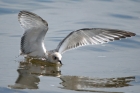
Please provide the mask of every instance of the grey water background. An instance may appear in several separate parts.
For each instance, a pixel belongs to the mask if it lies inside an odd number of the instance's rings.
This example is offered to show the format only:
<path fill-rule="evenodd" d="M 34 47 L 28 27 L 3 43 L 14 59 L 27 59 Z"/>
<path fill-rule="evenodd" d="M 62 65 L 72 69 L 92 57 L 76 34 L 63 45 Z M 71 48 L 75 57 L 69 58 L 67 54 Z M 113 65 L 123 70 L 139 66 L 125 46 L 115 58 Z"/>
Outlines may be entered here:
<path fill-rule="evenodd" d="M 140 89 L 140 28 L 140 0 L 68 0 L 58 0 L 60 1 L 54 0 L 23 0 L 25 1 L 17 0 L 0 0 L 0 92 L 5 93 L 3 92 L 10 93 L 33 93 L 31 92 L 38 93 L 65 93 L 96 92 L 112 92 L 139 93 Z M 7 86 L 10 85 L 14 85 L 15 82 L 18 76 L 18 72 L 17 71 L 19 64 L 18 60 L 23 59 L 18 57 L 19 53 L 20 45 L 20 38 L 24 32 L 21 28 L 18 21 L 17 17 L 19 10 L 26 10 L 31 11 L 37 14 L 47 21 L 49 25 L 49 30 L 46 35 L 45 41 L 45 45 L 48 50 L 56 48 L 56 47 L 61 40 L 72 31 L 83 28 L 107 28 L 120 29 L 133 32 L 137 34 L 136 36 L 131 38 L 123 39 L 119 41 L 112 42 L 101 45 L 91 46 L 82 47 L 77 49 L 66 52 L 63 56 L 62 61 L 64 65 L 61 67 L 61 71 L 62 77 L 70 76 L 75 76 L 79 78 L 81 77 L 100 78 L 107 78 L 134 77 L 129 86 L 119 87 L 94 87 L 90 88 L 88 87 L 84 87 L 82 92 L 75 89 L 62 88 L 61 79 L 56 77 L 46 76 L 39 76 L 40 81 L 38 85 L 38 89 L 12 89 Z M 75 87 L 81 87 L 79 84 Z M 84 91 L 85 90 L 91 90 L 89 91 Z"/>

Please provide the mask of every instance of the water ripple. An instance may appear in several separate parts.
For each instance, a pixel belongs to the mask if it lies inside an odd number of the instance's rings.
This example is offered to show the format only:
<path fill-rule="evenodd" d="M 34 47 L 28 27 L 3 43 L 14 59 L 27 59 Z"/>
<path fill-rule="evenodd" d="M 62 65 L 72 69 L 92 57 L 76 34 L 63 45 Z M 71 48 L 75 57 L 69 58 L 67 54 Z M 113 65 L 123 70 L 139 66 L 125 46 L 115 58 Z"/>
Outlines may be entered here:
<path fill-rule="evenodd" d="M 118 14 L 111 14 L 109 15 L 116 18 L 129 19 L 135 19 L 136 20 L 140 18 L 136 17 L 130 15 Z"/>
<path fill-rule="evenodd" d="M 0 8 L 0 14 L 9 14 L 18 12 L 20 10 L 8 8 Z"/>

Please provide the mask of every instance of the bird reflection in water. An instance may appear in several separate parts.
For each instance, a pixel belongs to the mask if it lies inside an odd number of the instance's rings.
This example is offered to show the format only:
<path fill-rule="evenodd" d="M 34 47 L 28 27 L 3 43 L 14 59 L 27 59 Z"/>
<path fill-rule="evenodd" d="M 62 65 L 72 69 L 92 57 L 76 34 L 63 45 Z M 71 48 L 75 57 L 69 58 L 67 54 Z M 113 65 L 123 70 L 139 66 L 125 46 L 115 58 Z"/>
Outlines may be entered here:
<path fill-rule="evenodd" d="M 135 81 L 135 77 L 133 76 L 126 77 L 112 78 L 92 78 L 88 77 L 74 76 L 61 76 L 60 79 L 62 80 L 61 85 L 64 86 L 59 88 L 71 90 L 81 91 L 96 92 L 105 92 L 109 93 L 109 91 L 100 91 L 96 91 L 97 87 L 98 89 L 99 90 L 100 87 L 100 89 L 107 88 L 117 88 L 131 86 L 133 85 L 129 84 L 133 81 Z"/>
<path fill-rule="evenodd" d="M 14 85 L 9 85 L 8 87 L 15 89 L 38 89 L 38 85 L 40 81 L 39 76 L 48 76 L 59 77 L 61 75 L 61 71 L 60 70 L 61 64 L 56 64 L 48 62 L 47 62 L 44 60 L 29 58 L 25 58 L 25 60 L 21 62 L 19 62 L 19 69 L 18 67 L 17 71 L 19 74 L 19 75 Z"/>
<path fill-rule="evenodd" d="M 61 87 L 59 86 L 58 88 L 71 90 L 80 91 L 97 92 L 109 92 L 107 91 L 96 91 L 97 88 L 103 89 L 104 88 L 117 88 L 131 86 L 131 82 L 135 81 L 135 76 L 124 77 L 110 78 L 95 78 L 91 77 L 77 76 L 61 75 L 61 72 L 60 67 L 63 65 L 59 64 L 52 63 L 37 59 L 25 59 L 24 61 L 20 62 L 19 63 L 19 68 L 17 70 L 19 74 L 19 75 L 14 85 L 9 85 L 10 88 L 17 89 L 38 89 L 38 85 L 40 81 L 39 75 L 40 76 L 48 76 L 59 77 L 61 81 L 60 85 L 61 84 L 62 85 Z"/>

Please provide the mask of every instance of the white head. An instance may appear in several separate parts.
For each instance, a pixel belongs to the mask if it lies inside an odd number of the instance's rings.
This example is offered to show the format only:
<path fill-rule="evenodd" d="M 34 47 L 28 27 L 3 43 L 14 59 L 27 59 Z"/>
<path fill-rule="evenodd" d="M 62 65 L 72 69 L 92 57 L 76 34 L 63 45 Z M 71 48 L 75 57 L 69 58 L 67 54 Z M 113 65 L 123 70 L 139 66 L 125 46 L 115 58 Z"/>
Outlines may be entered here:
<path fill-rule="evenodd" d="M 61 54 L 57 52 L 52 52 L 54 53 L 50 53 L 49 57 L 49 61 L 53 62 L 54 63 L 60 62 L 62 65 L 61 60 L 62 57 Z"/>

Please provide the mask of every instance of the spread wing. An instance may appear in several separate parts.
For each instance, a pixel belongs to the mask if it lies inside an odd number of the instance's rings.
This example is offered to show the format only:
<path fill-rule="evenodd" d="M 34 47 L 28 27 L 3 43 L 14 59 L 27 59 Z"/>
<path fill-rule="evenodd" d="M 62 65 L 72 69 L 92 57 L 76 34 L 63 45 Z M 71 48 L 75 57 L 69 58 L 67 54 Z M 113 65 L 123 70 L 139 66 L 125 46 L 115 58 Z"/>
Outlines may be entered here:
<path fill-rule="evenodd" d="M 124 38 L 128 37 L 135 36 L 135 33 L 130 32 L 126 31 L 113 29 L 97 28 L 86 28 L 82 29 L 75 31 L 72 32 L 59 43 L 59 45 L 58 45 L 56 50 L 60 53 L 62 54 L 63 53 L 67 50 L 82 46 L 87 45 L 93 45 L 105 43 L 110 41 L 119 40 L 121 39 L 119 38 Z"/>
<path fill-rule="evenodd" d="M 21 53 L 24 54 L 28 54 L 37 53 L 32 55 L 35 56 L 42 56 L 42 53 L 43 55 L 45 51 L 46 53 L 46 50 L 44 46 L 44 41 L 43 43 L 45 35 L 48 29 L 48 23 L 39 16 L 35 14 L 28 11 L 20 11 L 20 13 L 18 15 L 18 19 L 22 28 L 24 28 L 25 31 L 21 39 Z"/>

